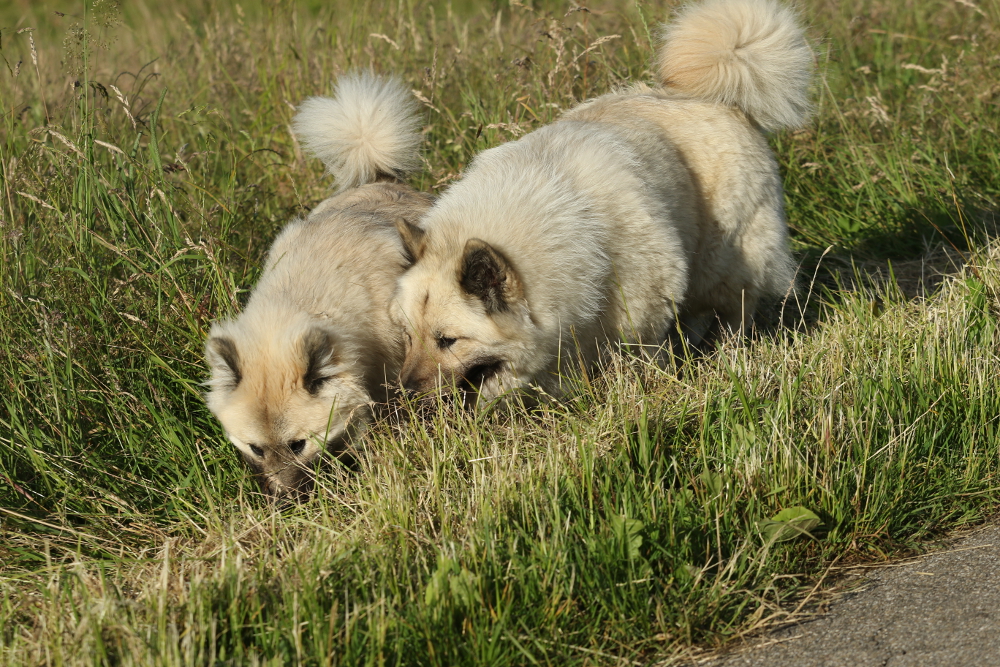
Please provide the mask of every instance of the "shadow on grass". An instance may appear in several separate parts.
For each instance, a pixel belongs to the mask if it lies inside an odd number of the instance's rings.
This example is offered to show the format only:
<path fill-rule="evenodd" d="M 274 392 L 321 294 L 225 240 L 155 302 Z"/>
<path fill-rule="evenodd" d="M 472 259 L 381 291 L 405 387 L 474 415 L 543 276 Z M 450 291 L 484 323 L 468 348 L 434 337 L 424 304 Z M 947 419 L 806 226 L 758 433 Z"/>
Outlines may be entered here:
<path fill-rule="evenodd" d="M 996 211 L 969 206 L 963 208 L 960 215 L 937 208 L 913 209 L 891 229 L 874 229 L 842 247 L 822 248 L 811 246 L 799 252 L 799 300 L 792 298 L 785 304 L 768 304 L 761 309 L 755 321 L 757 333 L 771 334 L 783 327 L 811 329 L 820 320 L 823 307 L 840 305 L 860 292 L 867 291 L 879 302 L 887 296 L 904 300 L 931 297 L 947 277 L 959 273 L 967 262 L 970 252 L 1000 237 L 1000 219 Z"/>
<path fill-rule="evenodd" d="M 923 262 L 943 248 L 956 254 L 964 254 L 975 248 L 983 245 L 1000 235 L 1000 220 L 995 209 L 985 209 L 969 203 L 956 210 L 930 206 L 912 209 L 890 228 L 873 229 L 868 233 L 858 237 L 833 253 L 833 257 L 848 258 L 857 263 L 886 266 L 890 263 L 900 265 L 910 262 Z M 803 271 L 811 271 L 817 268 L 822 249 L 813 248 L 803 253 Z"/>

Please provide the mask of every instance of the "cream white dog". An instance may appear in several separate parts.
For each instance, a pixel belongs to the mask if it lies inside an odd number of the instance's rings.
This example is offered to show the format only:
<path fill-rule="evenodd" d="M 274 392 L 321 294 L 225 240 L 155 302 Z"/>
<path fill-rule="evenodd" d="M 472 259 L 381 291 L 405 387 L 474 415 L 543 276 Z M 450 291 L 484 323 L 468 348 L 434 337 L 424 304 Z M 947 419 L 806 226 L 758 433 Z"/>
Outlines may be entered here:
<path fill-rule="evenodd" d="M 335 98 L 312 98 L 303 103 L 294 121 L 296 136 L 326 164 L 338 187 L 337 193 L 317 206 L 306 218 L 289 222 L 270 249 L 264 271 L 243 312 L 238 318 L 213 325 L 205 350 L 212 375 L 206 401 L 267 492 L 277 496 L 306 492 L 311 485 L 313 466 L 324 450 L 338 450 L 369 419 L 371 402 L 385 402 L 403 359 L 402 331 L 390 321 L 387 308 L 398 279 L 409 264 L 394 224 L 397 219 L 418 220 L 428 209 L 432 200 L 400 181 L 419 164 L 420 134 L 415 100 L 400 82 L 357 73 L 338 80 Z"/>
<path fill-rule="evenodd" d="M 401 374 L 403 386 L 418 392 L 451 385 L 477 390 L 480 399 L 490 399 L 510 389 L 536 385 L 558 394 L 561 372 L 573 364 L 594 362 L 610 340 L 660 346 L 679 313 L 690 336 L 701 336 L 714 321 L 731 330 L 743 330 L 761 298 L 783 296 L 793 287 L 795 269 L 789 253 L 779 171 L 763 132 L 802 124 L 810 111 L 807 92 L 814 58 L 794 14 L 773 0 L 709 0 L 685 9 L 666 29 L 658 58 L 659 86 L 639 85 L 583 103 L 550 125 L 477 156 L 464 177 L 439 199 L 419 227 L 403 220 L 399 232 L 416 263 L 401 279 L 391 313 L 407 333 L 407 351 Z"/>

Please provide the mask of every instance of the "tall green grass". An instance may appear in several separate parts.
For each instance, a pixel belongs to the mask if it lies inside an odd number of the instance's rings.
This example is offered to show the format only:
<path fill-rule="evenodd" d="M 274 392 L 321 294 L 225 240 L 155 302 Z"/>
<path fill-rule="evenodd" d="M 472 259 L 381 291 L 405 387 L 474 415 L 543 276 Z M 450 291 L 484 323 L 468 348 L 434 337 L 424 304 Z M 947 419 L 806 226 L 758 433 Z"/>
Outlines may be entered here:
<path fill-rule="evenodd" d="M 658 24 L 674 5 L 642 2 L 577 6 L 560 3 L 258 3 L 205 7 L 200 3 L 29 3 L 0 7 L 0 102 L 0 532 L 0 661 L 15 664 L 609 664 L 668 661 L 785 617 L 833 561 L 887 558 L 947 529 L 983 520 L 998 507 L 999 252 L 994 244 L 1000 88 L 994 84 L 1000 10 L 996 2 L 803 2 L 817 49 L 816 116 L 809 129 L 772 137 L 785 177 L 789 222 L 802 266 L 802 292 L 766 332 L 658 370 L 624 355 L 560 403 L 477 415 L 440 410 L 424 419 L 401 407 L 395 421 L 374 426 L 354 471 L 333 466 L 310 503 L 279 511 L 263 501 L 202 403 L 202 346 L 209 323 L 238 309 L 278 228 L 328 194 L 319 163 L 305 159 L 288 130 L 294 104 L 327 91 L 337 73 L 362 66 L 399 74 L 423 97 L 427 163 L 413 185 L 435 191 L 457 177 L 474 153 L 540 126 L 577 102 L 625 82 L 647 79 Z M 765 521 L 798 506 L 813 512 L 822 523 L 796 539 L 773 541 Z"/>

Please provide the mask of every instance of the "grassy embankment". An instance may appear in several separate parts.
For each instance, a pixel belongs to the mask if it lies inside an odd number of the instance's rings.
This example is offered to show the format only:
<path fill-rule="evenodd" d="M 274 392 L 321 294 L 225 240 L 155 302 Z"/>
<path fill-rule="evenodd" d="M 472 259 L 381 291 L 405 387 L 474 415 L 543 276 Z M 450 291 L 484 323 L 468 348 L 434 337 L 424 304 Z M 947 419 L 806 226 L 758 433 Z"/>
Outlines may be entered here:
<path fill-rule="evenodd" d="M 279 514 L 262 501 L 201 401 L 203 338 L 212 319 L 232 313 L 253 282 L 266 246 L 286 220 L 323 199 L 329 185 L 288 134 L 294 104 L 327 91 L 337 71 L 368 66 L 403 76 L 426 100 L 427 167 L 413 183 L 430 190 L 453 180 L 474 153 L 538 127 L 571 105 L 623 81 L 646 79 L 657 27 L 671 7 L 655 2 L 600 4 L 582 12 L 552 1 L 535 6 L 386 3 L 236 4 L 207 11 L 196 1 L 81 4 L 19 0 L 0 9 L 0 101 L 0 662 L 7 664 L 612 664 L 666 660 L 783 616 L 781 603 L 807 592 L 833 562 L 885 558 L 943 530 L 979 521 L 995 510 L 1000 494 L 997 252 L 987 234 L 999 194 L 1000 6 L 994 2 L 802 2 L 818 47 L 817 114 L 807 130 L 772 137 L 785 175 L 789 217 L 805 288 L 781 328 L 662 371 L 625 360 L 563 402 L 530 414 L 454 415 L 373 430 L 357 472 L 333 470 L 315 501 Z M 774 543 L 762 536 L 761 522 L 794 506 L 809 508 L 823 520 L 810 537 Z"/>

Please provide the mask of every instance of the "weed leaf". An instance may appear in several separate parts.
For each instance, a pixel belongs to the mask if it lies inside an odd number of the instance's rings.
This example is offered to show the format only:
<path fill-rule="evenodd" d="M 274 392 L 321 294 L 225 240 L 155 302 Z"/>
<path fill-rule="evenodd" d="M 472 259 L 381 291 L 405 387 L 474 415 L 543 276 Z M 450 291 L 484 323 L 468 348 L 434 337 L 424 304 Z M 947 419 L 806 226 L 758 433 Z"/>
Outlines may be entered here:
<path fill-rule="evenodd" d="M 480 600 L 479 589 L 479 577 L 450 558 L 440 557 L 437 568 L 426 586 L 424 598 L 425 603 L 435 617 L 439 617 L 441 608 L 449 604 L 454 608 L 466 610 L 470 609 Z"/>
<path fill-rule="evenodd" d="M 822 523 L 819 517 L 807 508 L 799 506 L 784 509 L 770 519 L 759 522 L 759 528 L 766 543 L 770 544 L 789 540 L 804 536 L 811 536 L 810 531 Z"/>
<path fill-rule="evenodd" d="M 639 557 L 639 551 L 642 545 L 643 541 L 640 531 L 644 528 L 644 524 L 640 520 L 627 518 L 626 516 L 611 515 L 611 522 L 612 530 L 620 544 L 624 546 L 624 550 L 629 560 L 633 560 Z"/>

